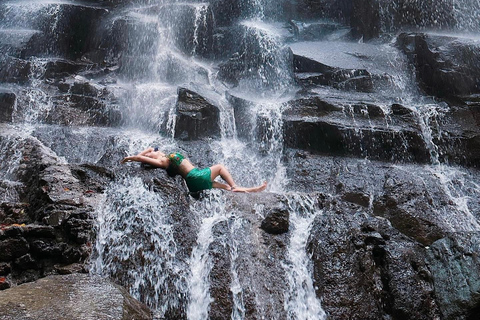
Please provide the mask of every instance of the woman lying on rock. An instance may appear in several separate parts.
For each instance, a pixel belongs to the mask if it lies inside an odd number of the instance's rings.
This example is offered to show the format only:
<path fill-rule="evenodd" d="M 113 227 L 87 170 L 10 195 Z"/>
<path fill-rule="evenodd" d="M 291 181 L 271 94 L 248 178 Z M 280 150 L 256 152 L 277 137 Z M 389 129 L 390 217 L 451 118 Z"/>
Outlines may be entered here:
<path fill-rule="evenodd" d="M 139 162 L 167 170 L 168 175 L 173 176 L 180 174 L 184 179 L 190 192 L 196 192 L 207 189 L 218 188 L 235 192 L 259 192 L 265 190 L 267 186 L 266 180 L 262 185 L 250 188 L 238 187 L 235 183 L 231 175 L 224 165 L 218 164 L 212 166 L 208 168 L 200 169 L 193 166 L 191 162 L 179 153 L 172 153 L 167 155 L 155 148 L 149 147 L 137 155 L 125 157 L 121 162 L 122 164 L 128 162 Z M 228 184 L 221 183 L 214 180 L 219 176 Z"/>

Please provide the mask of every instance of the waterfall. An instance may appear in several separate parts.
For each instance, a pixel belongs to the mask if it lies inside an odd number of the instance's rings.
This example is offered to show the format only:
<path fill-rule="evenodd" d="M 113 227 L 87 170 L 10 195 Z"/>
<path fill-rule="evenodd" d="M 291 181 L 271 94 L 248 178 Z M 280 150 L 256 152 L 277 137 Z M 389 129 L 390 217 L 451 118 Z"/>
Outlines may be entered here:
<path fill-rule="evenodd" d="M 316 216 L 322 213 L 315 206 L 315 201 L 307 196 L 292 195 L 288 203 L 291 214 L 290 221 L 292 228 L 285 267 L 289 289 L 286 293 L 285 306 L 289 319 L 304 319 L 313 320 L 326 319 L 326 315 L 322 308 L 319 300 L 316 295 L 312 279 L 312 267 L 306 251 L 306 244 L 310 233 L 310 229 Z"/>
<path fill-rule="evenodd" d="M 209 246 L 213 241 L 212 228 L 218 223 L 226 219 L 223 205 L 218 194 L 212 193 L 210 198 L 204 200 L 207 201 L 200 206 L 195 203 L 193 212 L 202 211 L 199 215 L 202 219 L 200 225 L 197 237 L 197 244 L 193 249 L 189 264 L 190 269 L 189 288 L 190 295 L 187 310 L 187 318 L 195 320 L 208 318 L 209 305 L 212 300 L 209 291 L 209 278 L 212 264 L 209 257 Z"/>
<path fill-rule="evenodd" d="M 232 280 L 230 289 L 233 295 L 233 310 L 231 316 L 231 320 L 240 320 L 245 318 L 245 306 L 243 296 L 243 289 L 240 281 L 239 274 L 237 268 L 240 268 L 239 261 L 239 240 L 235 239 L 234 235 L 240 233 L 242 226 L 242 220 L 234 218 L 233 222 L 230 225 L 230 233 L 232 236 L 232 243 L 230 252 L 231 266 L 231 270 Z"/>
<path fill-rule="evenodd" d="M 177 249 L 169 216 L 168 204 L 152 191 L 148 190 L 139 178 L 126 178 L 112 184 L 106 192 L 103 205 L 97 210 L 98 216 L 97 239 L 92 268 L 92 272 L 103 274 L 114 278 L 126 285 L 132 294 L 154 308 L 159 316 L 163 317 L 169 309 L 177 307 L 179 303 L 179 299 L 187 294 L 187 264 L 177 258 Z"/>
<path fill-rule="evenodd" d="M 432 1 L 380 1 L 380 28 L 389 33 L 371 42 L 348 39 L 350 27 L 327 21 L 283 21 L 295 13 L 284 12 L 286 7 L 307 6 L 306 2 L 263 0 L 227 1 L 166 0 L 118 1 L 11 0 L 0 3 L 0 76 L 7 78 L 0 86 L 16 99 L 1 116 L 0 157 L 0 202 L 23 202 L 30 191 L 18 178 L 25 160 L 21 150 L 31 139 L 78 176 L 78 183 L 87 185 L 99 176 L 98 206 L 94 208 L 96 237 L 90 261 L 90 273 L 113 279 L 153 310 L 155 319 L 208 319 L 214 313 L 226 310 L 225 319 L 327 319 L 324 307 L 338 307 L 323 299 L 307 246 L 320 218 L 332 213 L 322 209 L 322 196 L 331 196 L 357 214 L 380 220 L 373 209 L 390 210 L 376 204 L 397 191 L 384 190 L 389 170 L 404 171 L 406 179 L 414 172 L 417 183 L 426 187 L 417 193 L 432 202 L 432 212 L 419 214 L 411 219 L 422 224 L 423 214 L 433 214 L 439 230 L 446 233 L 478 233 L 478 198 L 480 187 L 471 169 L 448 163 L 449 154 L 441 144 L 443 119 L 450 113 L 449 105 L 422 92 L 411 63 L 391 38 L 405 26 L 424 31 L 479 32 L 480 0 L 441 0 L 436 10 L 424 10 Z M 197 200 L 191 196 L 180 178 L 168 179 L 161 170 L 148 170 L 135 164 L 119 165 L 121 158 L 138 152 L 149 146 L 182 153 L 203 168 L 217 163 L 225 164 L 239 186 L 255 186 L 268 180 L 267 193 L 241 195 L 220 190 L 206 190 Z M 184 88 L 195 93 L 219 114 L 217 134 L 192 141 L 177 137 L 179 94 Z M 289 212 L 288 229 L 276 234 L 262 229 L 269 209 Z M 365 251 L 389 241 L 374 223 L 357 232 L 369 233 Z M 381 140 L 394 149 L 392 158 L 378 164 L 369 159 Z M 297 57 L 309 58 L 322 72 L 296 72 Z M 320 147 L 306 141 L 305 146 L 287 145 L 289 136 L 311 134 Z M 308 1 L 319 15 L 330 9 L 330 1 Z M 371 88 L 359 89 L 354 82 L 366 78 L 371 81 Z M 320 146 L 333 136 L 333 148 Z M 425 154 L 419 161 L 411 153 Z M 405 6 L 411 14 L 400 15 Z M 394 105 L 402 109 L 395 116 Z M 308 129 L 296 131 L 302 124 Z"/>

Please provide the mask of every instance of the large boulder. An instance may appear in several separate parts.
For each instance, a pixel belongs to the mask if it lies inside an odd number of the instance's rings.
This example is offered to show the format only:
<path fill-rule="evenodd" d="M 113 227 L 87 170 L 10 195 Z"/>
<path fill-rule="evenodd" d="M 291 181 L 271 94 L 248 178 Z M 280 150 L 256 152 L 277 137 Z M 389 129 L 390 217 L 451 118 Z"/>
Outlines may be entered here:
<path fill-rule="evenodd" d="M 376 319 L 381 318 L 388 314 L 395 318 L 432 319 L 441 315 L 435 299 L 433 282 L 425 262 L 425 251 L 423 247 L 401 234 L 389 225 L 387 220 L 369 217 L 361 212 L 365 209 L 331 199 L 324 202 L 324 213 L 318 217 L 314 223 L 308 246 L 314 265 L 313 275 L 318 296 L 322 297 L 322 306 L 331 318 L 353 318 Z"/>
<path fill-rule="evenodd" d="M 428 267 L 431 273 L 435 289 L 435 296 L 441 311 L 445 319 L 475 319 L 480 317 L 480 298 L 477 293 L 480 291 L 480 272 L 478 266 L 480 262 L 476 249 L 480 244 L 480 236 L 479 232 L 468 232 L 451 234 L 433 243 L 427 253 Z"/>
<path fill-rule="evenodd" d="M 5 16 L 2 23 L 10 28 L 39 30 L 40 32 L 34 34 L 26 47 L 22 52 L 22 57 L 27 58 L 33 56 L 58 55 L 72 59 L 80 58 L 83 54 L 92 48 L 93 44 L 93 39 L 92 35 L 96 33 L 99 23 L 103 17 L 107 16 L 108 10 L 99 6 L 62 3 L 40 4 L 19 4 L 9 9 L 1 7 L 0 8 Z"/>
<path fill-rule="evenodd" d="M 9 266 L 8 270 L 3 272 L 5 288 L 37 279 L 50 274 L 57 274 L 62 267 L 74 263 L 82 265 L 90 255 L 92 246 L 94 221 L 93 216 L 93 208 L 97 205 L 102 188 L 98 186 L 109 180 L 108 171 L 104 174 L 92 167 L 72 167 L 61 163 L 56 155 L 36 139 L 23 137 L 18 133 L 7 135 L 7 130 L 3 139 L 14 141 L 15 148 L 20 154 L 19 158 L 5 158 L 8 163 L 18 162 L 16 171 L 11 174 L 10 178 L 22 186 L 19 190 L 17 203 L 1 202 L 0 221 L 2 227 L 0 231 L 0 242 L 2 246 L 2 262 Z"/>
<path fill-rule="evenodd" d="M 219 112 L 219 108 L 197 93 L 184 88 L 179 88 L 178 93 L 178 98 L 176 107 L 177 111 L 177 115 L 175 129 L 175 137 L 184 140 L 195 140 L 208 137 L 217 137 L 220 135 Z"/>
<path fill-rule="evenodd" d="M 467 97 L 465 101 L 456 106 L 452 105 L 446 112 L 440 112 L 436 119 L 438 124 L 437 133 L 434 139 L 434 143 L 438 146 L 438 155 L 441 162 L 448 163 L 454 163 L 467 166 L 480 167 L 480 102 L 476 98 L 472 99 Z"/>
<path fill-rule="evenodd" d="M 149 320 L 153 318 L 150 310 L 143 304 L 136 300 L 123 288 L 99 277 L 79 274 L 58 276 L 50 276 L 31 283 L 25 284 L 0 292 L 0 307 L 2 311 L 2 320 L 25 320 L 70 319 L 74 320 L 93 319 L 117 319 L 128 320 L 132 319 Z"/>
<path fill-rule="evenodd" d="M 430 161 L 430 156 L 425 142 L 414 118 L 390 116 L 395 120 L 387 124 L 384 112 L 380 107 L 374 104 L 362 103 L 351 104 L 346 101 L 331 101 L 315 96 L 290 101 L 284 113 L 284 142 L 287 147 L 296 148 L 329 155 L 364 157 L 371 159 L 399 162 L 418 162 L 422 163 Z M 346 118 L 346 113 L 351 116 Z"/>
<path fill-rule="evenodd" d="M 298 55 L 293 56 L 294 69 L 297 83 L 301 85 L 305 89 L 317 86 L 330 86 L 337 89 L 358 91 L 363 92 L 373 92 L 373 76 L 366 69 L 347 69 L 331 67 L 314 60 Z"/>
<path fill-rule="evenodd" d="M 415 67 L 418 82 L 421 88 L 428 94 L 434 95 L 443 98 L 451 98 L 460 96 L 480 93 L 480 58 L 479 49 L 480 45 L 478 41 L 447 36 L 427 34 L 425 33 L 403 33 L 398 36 L 397 41 L 398 46 L 406 53 Z"/>

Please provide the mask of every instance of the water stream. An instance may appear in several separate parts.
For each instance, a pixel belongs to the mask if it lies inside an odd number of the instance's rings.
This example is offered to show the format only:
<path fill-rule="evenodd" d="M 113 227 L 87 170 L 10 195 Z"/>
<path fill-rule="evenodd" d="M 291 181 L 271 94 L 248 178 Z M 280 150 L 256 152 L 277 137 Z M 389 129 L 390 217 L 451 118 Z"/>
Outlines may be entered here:
<path fill-rule="evenodd" d="M 247 67 L 239 84 L 233 88 L 217 78 L 215 62 L 203 56 L 209 44 L 206 34 L 215 20 L 208 2 L 155 1 L 151 0 L 124 7 L 110 20 L 109 28 L 125 21 L 129 46 L 120 59 L 119 80 L 113 84 L 106 83 L 98 84 L 116 93 L 116 104 L 122 116 L 122 126 L 115 128 L 83 127 L 58 127 L 44 122 L 55 108 L 49 91 L 43 87 L 46 65 L 52 58 L 30 58 L 31 66 L 27 85 L 12 88 L 25 102 L 21 110 L 14 110 L 14 125 L 21 124 L 26 136 L 35 135 L 42 136 L 42 142 L 70 163 L 100 163 L 106 149 L 120 149 L 131 155 L 148 146 L 160 146 L 167 152 L 182 147 L 175 139 L 175 111 L 178 87 L 186 87 L 201 92 L 219 107 L 221 136 L 218 140 L 208 142 L 214 162 L 226 164 L 241 185 L 257 185 L 265 180 L 270 183 L 267 191 L 287 197 L 290 220 L 285 259 L 281 264 L 286 288 L 283 294 L 283 310 L 276 310 L 288 319 L 327 319 L 313 282 L 311 259 L 307 253 L 306 246 L 314 219 L 323 214 L 311 196 L 286 189 L 289 179 L 284 158 L 284 130 L 283 113 L 295 87 L 287 46 L 298 53 L 338 68 L 365 69 L 378 74 L 389 73 L 390 85 L 374 93 L 343 92 L 330 88 L 314 88 L 311 92 L 342 101 L 376 102 L 385 112 L 385 124 L 389 125 L 389 105 L 401 103 L 414 112 L 431 160 L 422 173 L 426 179 L 437 179 L 440 187 L 450 200 L 449 207 L 463 213 L 464 221 L 448 221 L 448 212 L 441 213 L 453 231 L 479 231 L 480 227 L 468 204 L 480 193 L 480 186 L 469 179 L 466 172 L 441 163 L 439 152 L 434 141 L 440 134 L 435 123 L 446 107 L 420 95 L 408 63 L 392 43 L 372 44 L 349 42 L 342 40 L 287 43 L 285 25 L 274 20 L 275 1 L 247 0 L 247 19 L 238 22 L 245 44 L 240 55 Z M 202 200 L 190 203 L 196 241 L 188 258 L 181 258 L 174 234 L 175 223 L 169 203 L 146 185 L 142 179 L 120 175 L 108 186 L 97 211 L 96 241 L 91 263 L 91 272 L 115 279 L 125 285 L 131 294 L 155 310 L 155 319 L 162 319 L 184 303 L 188 320 L 207 319 L 213 299 L 210 294 L 210 276 L 213 266 L 210 248 L 215 241 L 223 241 L 228 253 L 232 307 L 231 320 L 247 319 L 247 297 L 256 285 L 245 276 L 255 265 L 254 259 L 243 256 L 246 244 L 253 246 L 260 241 L 258 228 L 251 232 L 248 218 L 237 216 L 224 193 L 217 190 L 207 192 Z M 36 20 L 41 15 L 51 32 L 55 33 L 64 1 L 25 2 L 9 1 L 1 5 L 9 18 L 0 23 L 0 31 L 38 30 L 47 27 Z M 19 200 L 15 182 L 15 171 L 21 160 L 12 142 L 0 140 L 0 188 L 3 202 Z M 251 101 L 252 130 L 246 140 L 239 138 L 235 122 L 233 108 L 226 97 L 226 92 Z M 470 30 L 479 22 L 465 11 L 472 4 L 478 8 L 479 1 L 455 1 L 459 30 Z M 258 315 L 268 316 L 269 297 L 255 296 L 254 302 Z M 347 121 L 362 134 L 350 105 L 345 103 L 344 118 L 335 121 Z M 213 231 L 221 223 L 229 225 L 221 240 Z M 98 134 L 105 138 L 104 144 L 95 148 L 90 143 Z M 191 42 L 181 42 L 186 30 L 192 33 Z M 67 142 L 77 138 L 78 143 Z"/>

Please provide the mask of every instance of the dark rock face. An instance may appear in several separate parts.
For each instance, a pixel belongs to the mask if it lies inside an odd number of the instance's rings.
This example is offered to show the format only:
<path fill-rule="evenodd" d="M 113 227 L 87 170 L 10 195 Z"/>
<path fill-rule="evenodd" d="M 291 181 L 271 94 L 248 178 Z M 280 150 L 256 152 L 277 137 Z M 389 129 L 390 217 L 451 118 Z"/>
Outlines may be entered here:
<path fill-rule="evenodd" d="M 228 243 L 229 234 L 226 220 L 215 225 L 212 231 L 216 239 L 210 246 L 209 250 L 209 254 L 213 262 L 213 266 L 210 273 L 212 281 L 210 283 L 210 294 L 213 298 L 209 314 L 209 318 L 214 319 L 220 319 L 228 315 L 232 314 L 233 306 L 233 293 L 225 284 L 232 283 L 231 268 L 231 259 L 225 258 L 228 257 L 231 249 Z"/>
<path fill-rule="evenodd" d="M 25 284 L 0 292 L 0 305 L 2 309 L 2 319 L 8 320 L 21 319 L 58 319 L 62 318 L 75 319 L 95 318 L 102 319 L 110 318 L 127 320 L 128 319 L 138 319 L 147 320 L 153 318 L 150 310 L 143 304 L 133 298 L 122 288 L 104 279 L 77 274 L 62 276 L 50 276 L 32 283 Z"/>
<path fill-rule="evenodd" d="M 445 29 L 456 26 L 456 21 L 454 11 L 454 1 L 450 0 L 445 0 L 435 1 L 431 0 L 425 1 L 414 0 L 416 1 L 397 0 L 387 4 L 382 4 L 382 17 L 385 31 L 394 31 L 404 27 L 430 28 Z"/>
<path fill-rule="evenodd" d="M 54 8 L 55 4 L 52 4 L 50 8 L 47 6 L 43 9 L 47 11 L 57 9 L 55 14 L 51 15 L 44 15 L 40 12 L 36 13 L 39 17 L 35 21 L 34 29 L 41 30 L 43 34 L 39 34 L 40 38 L 37 40 L 32 38 L 31 45 L 25 49 L 22 55 L 24 57 L 29 57 L 33 55 L 59 55 L 74 60 L 80 57 L 92 48 L 93 43 L 91 35 L 95 33 L 99 22 L 108 12 L 106 9 L 92 6 L 88 6 L 64 4 L 58 4 L 58 8 Z"/>
<path fill-rule="evenodd" d="M 184 88 L 180 88 L 178 92 L 177 111 L 177 117 L 175 131 L 175 137 L 184 140 L 195 140 L 207 137 L 216 137 L 220 135 L 219 118 L 219 111 L 218 107 L 213 105 L 200 95 L 194 92 Z"/>
<path fill-rule="evenodd" d="M 377 38 L 380 34 L 381 23 L 380 19 L 380 6 L 378 0 L 354 0 L 353 3 L 352 14 L 350 24 L 352 27 L 352 35 L 357 38 L 363 37 L 364 40 L 369 40 L 373 38 Z"/>
<path fill-rule="evenodd" d="M 271 209 L 266 215 L 260 227 L 267 232 L 273 234 L 281 234 L 289 231 L 289 214 L 288 210 L 282 209 Z"/>
<path fill-rule="evenodd" d="M 471 101 L 462 102 L 460 106 L 452 106 L 449 111 L 443 114 L 438 117 L 440 134 L 434 140 L 438 147 L 439 158 L 442 162 L 457 163 L 478 168 L 480 163 L 480 155 L 479 151 L 480 141 L 480 103 Z"/>
<path fill-rule="evenodd" d="M 355 207 L 344 207 L 340 204 L 331 206 L 327 203 L 326 212 L 316 220 L 309 246 L 314 262 L 314 277 L 319 295 L 324 297 L 323 306 L 332 318 L 355 317 L 370 319 L 382 318 L 385 313 L 397 318 L 430 319 L 441 315 L 435 300 L 432 280 L 425 262 L 425 251 L 419 246 L 411 242 L 405 237 L 389 226 L 387 220 L 370 218 L 364 216 L 352 214 L 356 209 Z M 349 275 L 343 274 L 344 270 L 349 270 Z"/>
<path fill-rule="evenodd" d="M 403 33 L 398 38 L 398 44 L 410 58 L 416 69 L 418 79 L 421 87 L 428 93 L 443 98 L 448 98 L 467 95 L 476 94 L 480 92 L 480 60 L 479 47 L 478 43 L 461 42 L 458 38 L 454 38 L 424 34 L 407 34 Z"/>
<path fill-rule="evenodd" d="M 420 243 L 426 246 L 430 245 L 437 240 L 445 236 L 445 232 L 440 222 L 434 222 L 437 215 L 432 205 L 434 200 L 428 197 L 425 189 L 420 189 L 421 182 L 406 177 L 400 178 L 401 172 L 398 172 L 391 176 L 387 175 L 384 187 L 384 194 L 374 204 L 374 214 L 388 219 L 395 228 L 404 234 L 415 239 Z"/>
<path fill-rule="evenodd" d="M 14 93 L 8 92 L 0 92 L 0 122 L 11 122 L 16 100 L 16 96 Z"/>
<path fill-rule="evenodd" d="M 25 60 L 19 59 L 6 55 L 0 54 L 0 77 L 4 82 L 11 83 L 20 83 L 22 84 L 28 82 L 28 76 L 30 72 L 31 64 Z"/>
<path fill-rule="evenodd" d="M 403 123 L 404 128 L 400 131 L 384 127 L 384 120 L 381 109 L 372 105 L 359 105 L 353 108 L 352 116 L 356 116 L 357 127 L 353 127 L 350 123 L 343 125 L 340 115 L 337 120 L 331 116 L 342 114 L 343 107 L 324 101 L 318 97 L 313 97 L 289 102 L 292 107 L 286 110 L 284 118 L 285 137 L 284 135 L 285 146 L 294 147 L 325 154 L 342 155 L 354 155 L 362 157 L 367 156 L 377 160 L 415 162 L 429 162 L 429 154 L 419 131 L 412 125 Z M 370 126 L 367 130 L 360 122 L 363 116 L 370 124 L 378 119 L 378 130 Z M 399 124 L 405 121 L 399 119 Z"/>
<path fill-rule="evenodd" d="M 233 107 L 234 113 L 235 124 L 237 131 L 237 135 L 239 139 L 248 140 L 251 136 L 256 126 L 254 124 L 252 120 L 253 116 L 250 110 L 253 104 L 253 103 L 246 100 L 227 93 L 227 99 Z"/>
<path fill-rule="evenodd" d="M 2 225 L 0 233 L 0 242 L 2 247 L 0 260 L 8 267 L 4 269 L 5 282 L 10 286 L 34 280 L 38 278 L 57 273 L 57 269 L 73 263 L 83 264 L 90 255 L 93 237 L 93 207 L 100 190 L 91 190 L 85 177 L 92 175 L 92 171 L 85 168 L 75 168 L 76 174 L 82 172 L 85 184 L 72 174 L 72 169 L 67 165 L 57 165 L 57 158 L 46 148 L 37 141 L 27 139 L 20 145 L 15 146 L 22 152 L 22 162 L 16 174 L 18 178 L 25 186 L 20 195 L 22 202 L 15 204 L 2 203 L 0 216 Z"/>
<path fill-rule="evenodd" d="M 373 92 L 373 76 L 366 70 L 352 70 L 330 67 L 314 60 L 302 56 L 294 55 L 293 60 L 297 83 L 306 89 L 319 85 L 328 86 L 339 89 L 366 92 Z"/>
<path fill-rule="evenodd" d="M 480 316 L 479 307 L 479 297 L 475 294 L 478 290 L 480 275 L 479 269 L 475 266 L 479 263 L 479 256 L 475 251 L 479 244 L 479 234 L 475 232 L 473 233 L 462 233 L 448 236 L 434 243 L 428 252 L 427 259 L 429 268 L 432 274 L 432 279 L 435 286 L 435 293 L 442 315 L 447 319 L 474 319 Z M 456 259 L 461 254 L 464 258 L 460 259 Z M 457 290 L 451 290 L 453 285 Z"/>

